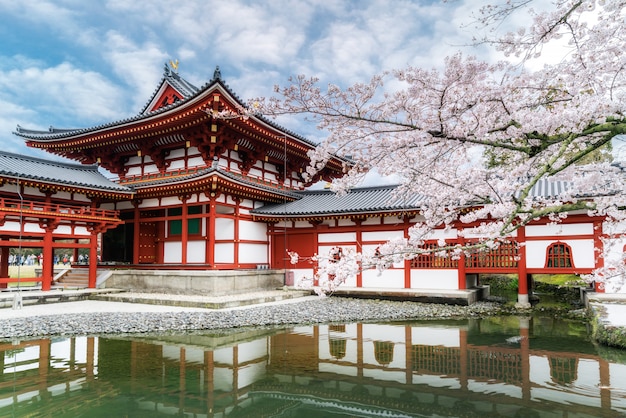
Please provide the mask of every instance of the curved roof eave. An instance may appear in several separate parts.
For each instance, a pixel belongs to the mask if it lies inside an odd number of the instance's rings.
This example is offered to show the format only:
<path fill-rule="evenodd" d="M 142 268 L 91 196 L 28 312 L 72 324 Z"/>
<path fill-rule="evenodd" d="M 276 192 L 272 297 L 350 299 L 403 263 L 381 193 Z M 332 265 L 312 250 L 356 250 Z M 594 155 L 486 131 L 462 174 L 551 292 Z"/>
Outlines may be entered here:
<path fill-rule="evenodd" d="M 47 142 L 60 141 L 77 138 L 86 135 L 108 130 L 114 128 L 126 127 L 140 122 L 143 123 L 152 119 L 162 117 L 196 103 L 212 93 L 218 89 L 232 100 L 242 107 L 246 107 L 245 103 L 220 79 L 214 79 L 199 89 L 196 93 L 185 99 L 163 107 L 151 112 L 137 115 L 127 118 L 87 128 L 69 129 L 62 129 L 50 127 L 48 131 L 33 130 L 24 128 L 18 125 L 13 133 L 18 136 L 34 142 Z M 315 147 L 319 145 L 275 123 L 262 115 L 253 115 L 249 116 L 267 127 L 287 135 L 292 138 L 304 143 L 307 147 Z"/>
<path fill-rule="evenodd" d="M 215 167 L 209 167 L 186 175 L 174 177 L 165 177 L 142 183 L 129 184 L 129 187 L 136 191 L 140 191 L 143 189 L 161 186 L 169 186 L 177 184 L 183 184 L 209 178 L 213 176 L 217 176 L 229 181 L 235 182 L 251 188 L 264 191 L 269 192 L 294 199 L 300 198 L 300 195 L 296 192 L 268 185 L 262 182 L 258 182 Z"/>

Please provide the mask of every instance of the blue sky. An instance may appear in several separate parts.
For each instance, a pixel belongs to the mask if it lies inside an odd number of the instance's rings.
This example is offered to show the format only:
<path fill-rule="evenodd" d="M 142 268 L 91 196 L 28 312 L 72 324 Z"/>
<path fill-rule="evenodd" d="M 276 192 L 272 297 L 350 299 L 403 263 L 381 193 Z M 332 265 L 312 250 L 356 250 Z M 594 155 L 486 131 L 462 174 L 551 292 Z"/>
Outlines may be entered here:
<path fill-rule="evenodd" d="M 481 0 L 420 1 L 400 0 L 275 0 L 259 1 L 237 0 L 100 0 L 0 0 L 2 46 L 0 50 L 0 134 L 4 150 L 52 158 L 51 154 L 27 148 L 21 139 L 12 134 L 17 125 L 33 129 L 90 127 L 136 115 L 148 101 L 162 76 L 164 64 L 171 59 L 179 59 L 179 74 L 199 87 L 212 78 L 215 67 L 219 64 L 224 81 L 243 99 L 270 95 L 275 84 L 285 85 L 290 75 L 304 74 L 343 86 L 365 80 L 384 70 L 412 65 L 431 68 L 441 65 L 444 58 L 469 41 L 473 32 L 462 28 Z M 311 124 L 298 118 L 278 122 L 314 141 L 318 141 L 324 136 Z"/>

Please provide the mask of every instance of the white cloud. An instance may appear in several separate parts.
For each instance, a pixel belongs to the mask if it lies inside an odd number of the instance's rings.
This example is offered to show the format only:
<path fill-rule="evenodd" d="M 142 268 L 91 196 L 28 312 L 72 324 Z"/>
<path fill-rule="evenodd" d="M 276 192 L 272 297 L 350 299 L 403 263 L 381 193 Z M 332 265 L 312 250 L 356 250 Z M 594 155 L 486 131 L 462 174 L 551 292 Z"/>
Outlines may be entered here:
<path fill-rule="evenodd" d="M 0 97 L 6 104 L 16 107 L 28 107 L 31 111 L 57 115 L 62 118 L 66 113 L 69 117 L 94 121 L 102 121 L 120 116 L 119 102 L 123 99 L 119 88 L 97 72 L 81 70 L 66 62 L 53 67 L 43 68 L 39 66 L 32 65 L 0 72 Z"/>

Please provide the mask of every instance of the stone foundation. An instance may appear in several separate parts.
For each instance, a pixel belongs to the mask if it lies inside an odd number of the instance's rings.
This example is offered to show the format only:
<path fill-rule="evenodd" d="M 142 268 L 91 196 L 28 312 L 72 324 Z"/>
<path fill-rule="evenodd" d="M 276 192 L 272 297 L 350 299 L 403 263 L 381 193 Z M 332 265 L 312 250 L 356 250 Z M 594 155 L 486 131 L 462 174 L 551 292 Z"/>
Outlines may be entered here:
<path fill-rule="evenodd" d="M 191 271 L 169 270 L 135 270 L 131 269 L 121 270 L 110 270 L 110 275 L 100 287 L 122 289 L 140 292 L 159 292 L 180 294 L 211 295 L 215 296 L 274 289 L 284 286 L 285 274 L 284 270 L 227 270 Z"/>

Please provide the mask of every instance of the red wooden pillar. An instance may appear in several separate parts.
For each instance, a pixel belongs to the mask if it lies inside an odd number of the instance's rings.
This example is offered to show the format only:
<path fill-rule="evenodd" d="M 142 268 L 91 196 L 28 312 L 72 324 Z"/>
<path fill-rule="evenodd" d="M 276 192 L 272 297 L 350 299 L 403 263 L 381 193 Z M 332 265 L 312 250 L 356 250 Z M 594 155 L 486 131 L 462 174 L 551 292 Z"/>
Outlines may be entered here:
<path fill-rule="evenodd" d="M 209 206 L 209 215 L 207 225 L 208 229 L 207 234 L 208 238 L 206 252 L 206 261 L 211 268 L 215 269 L 215 244 L 216 206 L 216 200 L 214 196 L 211 196 Z"/>
<path fill-rule="evenodd" d="M 462 252 L 459 258 L 457 267 L 458 277 L 458 283 L 457 285 L 459 290 L 466 290 L 467 286 L 466 264 L 465 266 L 466 259 L 466 255 Z M 460 237 L 459 243 L 462 247 L 465 243 L 464 237 Z"/>
<path fill-rule="evenodd" d="M 139 264 L 140 246 L 140 217 L 139 202 L 134 200 L 134 213 L 133 244 L 133 264 Z"/>
<path fill-rule="evenodd" d="M 594 221 L 594 252 L 595 250 L 594 259 L 596 260 L 595 267 L 600 268 L 604 267 L 604 247 L 601 238 L 603 234 L 603 226 L 602 221 Z M 605 293 L 605 287 L 604 282 L 594 282 L 595 292 L 601 293 Z"/>
<path fill-rule="evenodd" d="M 240 240 L 241 242 L 240 235 L 239 221 L 240 219 L 240 205 L 241 199 L 234 196 L 233 200 L 235 201 L 234 220 L 234 229 L 233 258 L 233 262 L 236 267 L 240 268 L 241 266 L 239 262 L 239 254 Z"/>
<path fill-rule="evenodd" d="M 528 290 L 528 285 L 529 277 L 527 273 L 526 248 L 525 227 L 520 227 L 517 231 L 517 240 L 519 247 L 518 273 L 518 299 L 517 306 L 526 308 L 530 306 Z"/>
<path fill-rule="evenodd" d="M 183 204 L 182 209 L 181 232 L 181 263 L 186 265 L 187 261 L 188 239 L 189 234 L 188 233 L 188 205 L 187 203 L 190 197 L 189 195 L 183 195 L 179 197 Z"/>
<path fill-rule="evenodd" d="M 96 288 L 97 280 L 97 271 L 98 259 L 97 246 L 99 229 L 96 228 L 92 231 L 90 239 L 89 267 L 88 284 L 88 288 Z"/>
<path fill-rule="evenodd" d="M 352 221 L 355 223 L 356 231 L 356 238 L 357 248 L 362 248 L 362 226 L 361 228 L 362 221 L 359 219 L 354 219 L 353 217 Z M 356 280 L 356 287 L 358 288 L 362 288 L 363 284 L 362 269 L 357 273 Z"/>
<path fill-rule="evenodd" d="M 43 242 L 43 255 L 42 278 L 42 290 L 47 291 L 51 289 L 54 268 L 53 239 L 52 233 L 56 226 L 56 222 L 49 222 L 47 226 L 43 229 L 45 230 Z"/>
<path fill-rule="evenodd" d="M 404 260 L 404 288 L 409 289 L 411 288 L 411 260 Z M 408 240 L 409 238 L 409 233 L 408 231 L 410 227 L 409 219 L 406 215 L 404 218 L 404 238 Z"/>
<path fill-rule="evenodd" d="M 4 278 L 9 277 L 9 266 L 10 248 L 4 246 L 0 248 L 0 277 Z M 0 284 L 0 288 L 7 288 L 9 284 L 5 283 Z"/>

